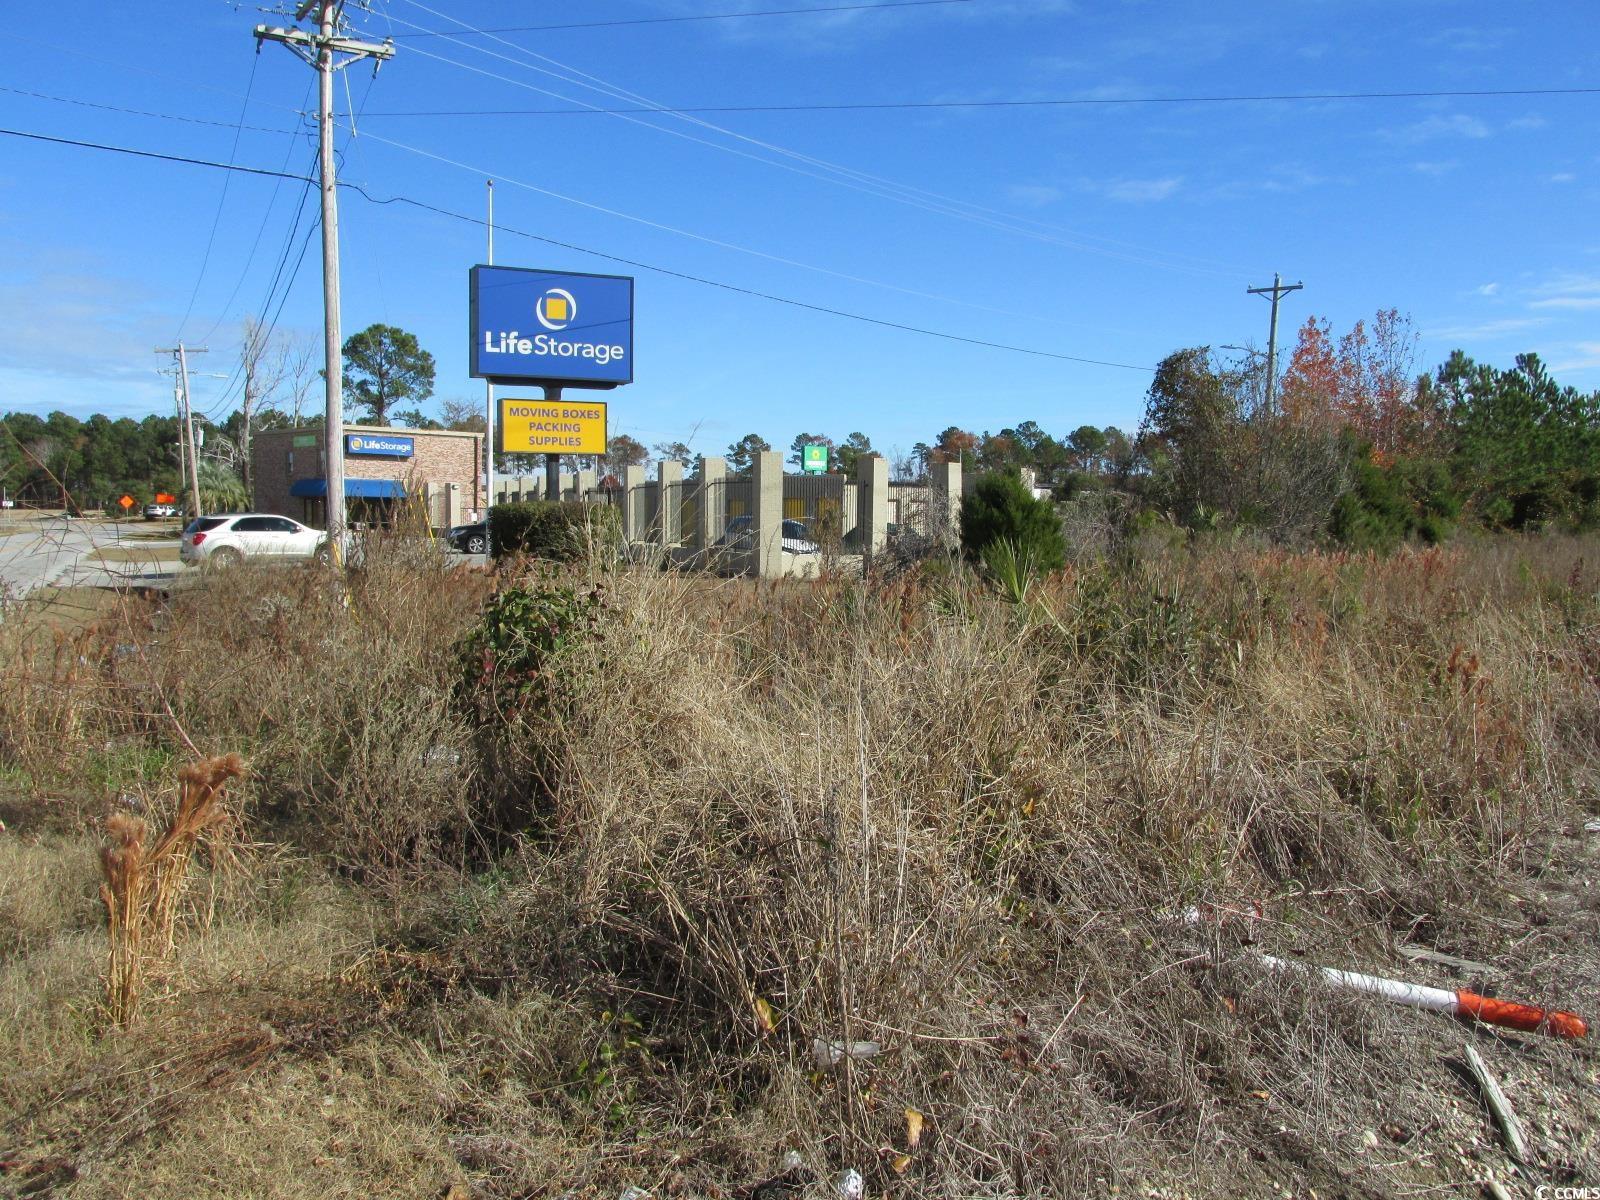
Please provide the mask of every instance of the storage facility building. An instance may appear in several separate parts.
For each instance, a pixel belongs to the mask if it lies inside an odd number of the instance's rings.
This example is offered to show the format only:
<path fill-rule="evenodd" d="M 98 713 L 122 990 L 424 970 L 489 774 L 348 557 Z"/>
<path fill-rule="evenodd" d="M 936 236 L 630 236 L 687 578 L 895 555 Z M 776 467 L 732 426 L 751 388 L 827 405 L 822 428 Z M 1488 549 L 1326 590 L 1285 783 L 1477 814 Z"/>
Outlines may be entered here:
<path fill-rule="evenodd" d="M 469 521 L 485 507 L 482 474 L 484 449 L 482 433 L 349 425 L 344 430 L 346 511 L 351 522 L 383 527 L 395 524 L 408 501 L 424 513 L 435 530 Z M 252 443 L 253 505 L 256 511 L 284 515 L 313 526 L 325 527 L 327 486 L 322 430 L 301 428 L 257 432 Z"/>

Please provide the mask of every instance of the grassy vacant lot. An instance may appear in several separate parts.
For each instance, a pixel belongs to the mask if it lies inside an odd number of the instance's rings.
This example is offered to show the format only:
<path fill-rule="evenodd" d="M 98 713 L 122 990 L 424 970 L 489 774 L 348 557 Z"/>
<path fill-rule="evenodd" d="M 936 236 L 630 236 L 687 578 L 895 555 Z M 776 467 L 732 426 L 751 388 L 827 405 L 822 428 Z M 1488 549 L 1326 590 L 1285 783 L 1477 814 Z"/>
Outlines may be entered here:
<path fill-rule="evenodd" d="M 492 576 L 375 553 L 345 591 L 315 570 L 223 573 L 159 606 L 129 603 L 78 633 L 13 621 L 3 629 L 0 753 L 0 1193 L 81 1197 L 522 1196 L 746 1196 L 793 1149 L 824 1178 L 857 1167 L 871 1196 L 1474 1196 L 1491 1176 L 1522 1196 L 1537 1182 L 1600 1184 L 1596 1058 L 1587 1044 L 1491 1033 L 1263 972 L 1251 950 L 1600 1013 L 1592 814 L 1600 759 L 1600 542 L 1498 541 L 1377 558 L 1205 546 L 1068 569 L 1016 605 L 950 562 L 874 583 L 758 584 L 661 573 L 508 568 Z M 234 750 L 248 763 L 188 872 L 171 955 L 151 955 L 135 1020 L 116 1029 L 102 1009 L 108 938 L 96 854 L 111 812 L 166 825 L 181 764 Z M 1480 1048 L 1527 1126 L 1533 1163 L 1519 1179 L 1458 1063 L 1467 1042 Z M 1193 927 L 1169 915 L 1196 902 L 1262 915 Z M 818 1068 L 818 1043 L 877 1042 L 880 1053 Z M 1466 973 L 1401 956 L 1408 944 L 1484 963 Z"/>

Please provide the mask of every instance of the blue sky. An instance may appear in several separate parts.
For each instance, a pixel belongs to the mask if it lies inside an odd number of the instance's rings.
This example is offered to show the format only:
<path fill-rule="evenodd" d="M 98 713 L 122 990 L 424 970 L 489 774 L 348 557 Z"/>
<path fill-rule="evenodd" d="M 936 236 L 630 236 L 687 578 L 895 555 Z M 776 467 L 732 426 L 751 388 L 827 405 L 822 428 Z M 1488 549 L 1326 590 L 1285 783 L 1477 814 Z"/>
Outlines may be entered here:
<path fill-rule="evenodd" d="M 979 0 L 830 13 L 426 38 L 415 33 L 821 6 L 853 0 L 377 0 L 351 18 L 367 36 L 396 35 L 397 56 L 377 74 L 355 65 L 339 79 L 344 179 L 478 218 L 491 175 L 502 225 L 742 288 L 969 338 L 1147 369 L 1179 346 L 1265 343 L 1268 305 L 1244 290 L 1282 274 L 1307 286 L 1284 301 L 1284 341 L 1312 313 L 1342 329 L 1384 307 L 1409 312 L 1420 335 L 1419 370 L 1459 348 L 1496 364 L 1536 349 L 1566 383 L 1600 386 L 1600 94 L 1321 101 L 658 115 L 527 115 L 517 110 L 654 105 L 713 106 L 1076 99 L 1594 87 L 1600 62 L 1593 3 L 1337 0 L 1296 3 Z M 310 238 L 276 328 L 312 340 L 322 320 L 318 238 L 297 216 L 301 186 L 189 167 L 5 138 L 0 198 L 0 409 L 134 415 L 171 408 L 154 349 L 180 337 L 210 346 L 202 371 L 230 371 L 242 317 L 260 310 L 286 246 L 290 270 Z M 1149 372 L 991 349 L 829 316 L 612 263 L 501 232 L 499 264 L 637 275 L 636 383 L 612 394 L 612 431 L 715 453 L 750 430 L 784 446 L 799 432 L 866 432 L 878 449 L 905 449 L 953 424 L 981 432 L 1031 419 L 1060 435 L 1084 423 L 1137 426 Z M 110 3 L 79 5 L 76 27 L 28 26 L 0 69 L 0 126 L 278 170 L 312 166 L 311 70 L 278 45 L 255 52 L 255 9 L 218 0 L 178 0 L 137 20 Z M 348 191 L 340 197 L 345 333 L 379 320 L 413 330 L 438 360 L 436 398 L 482 398 L 466 367 L 467 268 L 484 257 L 483 229 L 398 204 L 375 205 Z M 196 403 L 221 415 L 231 406 L 222 379 L 197 379 Z"/>

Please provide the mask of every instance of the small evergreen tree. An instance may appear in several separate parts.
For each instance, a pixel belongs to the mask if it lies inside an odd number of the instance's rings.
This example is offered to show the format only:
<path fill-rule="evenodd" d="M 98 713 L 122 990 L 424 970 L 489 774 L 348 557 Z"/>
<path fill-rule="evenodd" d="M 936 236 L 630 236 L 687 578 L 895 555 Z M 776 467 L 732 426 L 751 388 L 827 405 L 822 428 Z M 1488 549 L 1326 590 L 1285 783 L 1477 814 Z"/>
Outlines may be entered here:
<path fill-rule="evenodd" d="M 1023 558 L 1037 570 L 1047 572 L 1061 568 L 1065 561 L 1065 543 L 1060 521 L 1051 502 L 1034 497 L 1015 471 L 983 477 L 979 480 L 974 493 L 964 498 L 961 507 L 961 537 L 964 554 L 974 562 L 983 562 L 986 549 L 1001 541 L 1011 542 L 1012 553 Z"/>

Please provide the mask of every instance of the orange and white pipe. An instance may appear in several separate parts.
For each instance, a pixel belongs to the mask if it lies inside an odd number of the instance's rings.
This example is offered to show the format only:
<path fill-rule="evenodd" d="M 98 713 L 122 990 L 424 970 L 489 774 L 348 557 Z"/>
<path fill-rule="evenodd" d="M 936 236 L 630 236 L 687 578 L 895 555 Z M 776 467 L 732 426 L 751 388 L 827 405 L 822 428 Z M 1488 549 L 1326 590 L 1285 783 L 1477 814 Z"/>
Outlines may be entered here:
<path fill-rule="evenodd" d="M 1327 967 L 1316 967 L 1259 953 L 1253 955 L 1272 971 L 1314 972 L 1331 986 L 1373 995 L 1405 1006 L 1450 1014 L 1460 1019 L 1570 1039 L 1583 1039 L 1588 1033 L 1586 1022 L 1577 1014 L 1488 997 L 1465 989 L 1455 991 Z M 1255 902 L 1247 909 L 1212 906 L 1190 906 L 1177 915 L 1185 924 L 1196 925 L 1241 920 L 1251 929 L 1263 919 L 1262 906 Z"/>
<path fill-rule="evenodd" d="M 1584 1038 L 1588 1032 L 1586 1022 L 1576 1014 L 1487 997 L 1464 989 L 1455 991 L 1326 967 L 1315 967 L 1258 953 L 1257 958 L 1271 970 L 1300 972 L 1313 971 L 1331 986 L 1374 995 L 1404 1006 L 1446 1013 L 1457 1017 L 1502 1027 L 1572 1039 Z"/>

